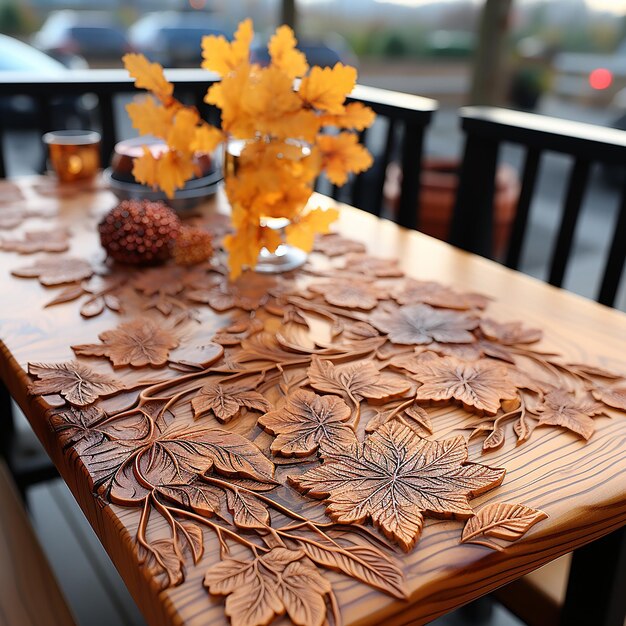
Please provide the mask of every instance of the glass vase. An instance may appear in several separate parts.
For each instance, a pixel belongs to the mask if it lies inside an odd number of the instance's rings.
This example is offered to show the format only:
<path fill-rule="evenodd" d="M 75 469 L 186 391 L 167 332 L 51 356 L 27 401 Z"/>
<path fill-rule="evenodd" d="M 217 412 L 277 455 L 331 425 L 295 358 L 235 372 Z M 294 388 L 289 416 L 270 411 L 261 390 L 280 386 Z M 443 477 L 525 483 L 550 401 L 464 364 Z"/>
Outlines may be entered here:
<path fill-rule="evenodd" d="M 284 198 L 258 213 L 258 227 L 272 231 L 271 239 L 280 242 L 274 250 L 264 246 L 260 251 L 253 271 L 261 273 L 281 273 L 296 269 L 305 263 L 308 255 L 305 251 L 287 242 L 287 232 L 293 218 L 304 209 L 313 190 L 312 182 L 307 177 L 306 159 L 311 157 L 310 145 L 298 140 L 270 138 L 263 136 L 252 139 L 229 139 L 225 145 L 224 172 L 226 184 L 226 193 L 232 208 L 237 202 L 243 211 L 258 212 L 258 208 L 246 205 L 234 190 L 235 185 L 246 184 L 245 176 L 254 181 L 258 193 L 256 198 L 273 197 Z M 294 188 L 299 193 L 293 194 Z M 288 197 L 295 194 L 295 198 Z"/>

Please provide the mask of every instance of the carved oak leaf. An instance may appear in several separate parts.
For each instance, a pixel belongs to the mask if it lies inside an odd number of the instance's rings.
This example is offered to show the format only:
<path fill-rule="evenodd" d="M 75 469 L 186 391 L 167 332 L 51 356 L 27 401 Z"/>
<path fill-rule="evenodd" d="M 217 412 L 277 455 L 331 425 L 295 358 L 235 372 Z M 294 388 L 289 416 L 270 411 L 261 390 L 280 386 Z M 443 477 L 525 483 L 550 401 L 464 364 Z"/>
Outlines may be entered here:
<path fill-rule="evenodd" d="M 327 503 L 327 513 L 336 523 L 361 524 L 369 518 L 387 537 L 397 542 L 407 552 L 416 544 L 422 531 L 424 514 L 464 519 L 473 515 L 469 499 L 500 484 L 504 478 L 505 470 L 467 462 L 467 444 L 462 437 L 438 441 L 423 440 L 405 425 L 391 421 L 369 436 L 362 445 L 357 443 L 343 449 L 338 447 L 325 454 L 323 464 L 297 477 L 289 477 L 290 482 L 300 490 Z"/>
<path fill-rule="evenodd" d="M 465 409 L 481 411 L 489 415 L 495 415 L 501 405 L 501 400 L 515 400 L 518 396 L 517 387 L 509 380 L 507 369 L 503 366 L 486 360 L 467 362 L 449 356 L 438 359 L 417 360 L 411 369 L 414 379 L 423 384 L 417 389 L 416 400 L 444 401 L 454 399 L 462 403 Z M 403 364 L 408 369 L 409 364 Z"/>
<path fill-rule="evenodd" d="M 50 364 L 28 363 L 28 373 L 39 378 L 31 384 L 28 390 L 30 394 L 46 395 L 59 394 L 65 398 L 70 404 L 77 406 L 86 406 L 96 401 L 99 397 L 113 394 L 123 389 L 122 384 L 114 378 L 98 373 L 86 366 L 76 361 L 71 361 L 60 363 Z"/>
<path fill-rule="evenodd" d="M 596 386 L 591 391 L 593 396 L 596 400 L 600 401 L 609 406 L 626 412 L 626 386 Z"/>
<path fill-rule="evenodd" d="M 386 298 L 386 291 L 369 283 L 344 281 L 335 281 L 331 282 L 315 284 L 309 286 L 309 290 L 315 293 L 321 294 L 328 303 L 332 305 L 344 308 L 370 310 L 377 306 L 379 300 Z"/>
<path fill-rule="evenodd" d="M 64 227 L 50 230 L 25 232 L 23 239 L 0 239 L 0 249 L 6 251 L 11 251 L 23 254 L 30 254 L 38 252 L 45 252 L 56 253 L 68 251 L 69 245 L 69 232 Z"/>
<path fill-rule="evenodd" d="M 477 309 L 485 309 L 489 302 L 489 298 L 480 294 L 472 293 L 459 293 L 439 283 L 431 281 L 420 281 L 412 279 L 407 279 L 402 290 L 394 297 L 397 302 L 402 305 L 423 303 L 436 307 L 462 310 Z"/>
<path fill-rule="evenodd" d="M 264 412 L 270 411 L 273 407 L 262 395 L 254 390 L 259 381 L 258 378 L 250 382 L 224 383 L 209 382 L 203 386 L 192 400 L 192 406 L 195 420 L 207 413 L 212 412 L 221 422 L 226 423 L 238 414 L 242 407 Z"/>
<path fill-rule="evenodd" d="M 347 422 L 351 416 L 351 409 L 343 400 L 335 396 L 323 396 L 301 389 L 287 397 L 286 403 L 281 409 L 267 413 L 260 418 L 258 424 L 274 435 L 278 435 L 271 445 L 272 453 L 287 456 L 308 456 L 329 442 L 342 446 L 351 444 L 356 441 L 353 429 Z"/>
<path fill-rule="evenodd" d="M 352 273 L 358 273 L 379 278 L 397 278 L 401 277 L 405 274 L 398 266 L 398 260 L 391 258 L 382 258 L 372 257 L 366 254 L 351 253 L 346 256 L 345 263 L 342 270 Z"/>
<path fill-rule="evenodd" d="M 299 626 L 322 626 L 326 615 L 324 595 L 331 592 L 331 585 L 304 554 L 303 550 L 292 550 L 276 547 L 269 552 L 250 561 L 235 559 L 225 559 L 207 571 L 204 580 L 204 585 L 213 595 L 226 595 L 225 612 L 230 618 L 232 626 L 265 626 L 276 616 L 287 613 L 292 622 Z"/>
<path fill-rule="evenodd" d="M 315 238 L 314 251 L 322 253 L 329 257 L 333 257 L 350 253 L 362 253 L 366 251 L 365 245 L 359 242 L 332 233 L 325 235 L 319 235 Z"/>
<path fill-rule="evenodd" d="M 428 344 L 434 341 L 444 343 L 471 343 L 477 339 L 470 331 L 477 327 L 479 320 L 474 316 L 446 310 L 438 310 L 424 303 L 401 307 L 395 311 L 388 312 L 376 311 L 368 321 L 381 331 L 387 334 L 391 343 L 413 345 Z"/>
<path fill-rule="evenodd" d="M 411 385 L 401 377 L 381 373 L 372 362 L 366 361 L 335 366 L 331 361 L 314 357 L 310 366 L 307 371 L 310 385 L 318 391 L 350 397 L 356 403 L 365 398 L 378 400 L 390 398 L 403 394 L 410 389 Z"/>
<path fill-rule="evenodd" d="M 11 272 L 14 276 L 26 278 L 30 278 L 37 277 L 42 285 L 47 286 L 53 286 L 68 283 L 76 282 L 90 277 L 94 271 L 91 265 L 86 260 L 70 257 L 66 257 L 61 259 L 45 259 L 36 261 L 33 265 L 15 269 Z"/>
<path fill-rule="evenodd" d="M 579 398 L 573 394 L 562 390 L 554 390 L 545 395 L 543 402 L 536 410 L 539 415 L 538 426 L 547 425 L 561 426 L 577 434 L 587 440 L 594 434 L 595 426 L 592 416 L 605 412 L 603 405 L 592 401 L 589 397 Z"/>
<path fill-rule="evenodd" d="M 71 347 L 78 356 L 104 356 L 109 358 L 115 368 L 127 366 L 140 367 L 152 366 L 159 367 L 167 363 L 170 350 L 179 346 L 179 340 L 171 330 L 159 326 L 148 318 L 139 318 L 121 324 L 114 330 L 106 331 L 98 335 L 103 344 L 85 344 Z"/>
<path fill-rule="evenodd" d="M 534 343 L 542 339 L 543 333 L 540 329 L 525 327 L 521 322 L 517 321 L 502 323 L 496 322 L 495 320 L 482 318 L 480 322 L 480 329 L 487 338 L 505 345 L 525 344 Z"/>
<path fill-rule="evenodd" d="M 498 503 L 491 503 L 480 509 L 475 516 L 467 521 L 462 534 L 461 543 L 474 543 L 487 546 L 502 551 L 501 545 L 480 538 L 491 537 L 505 540 L 511 542 L 521 538 L 532 526 L 549 517 L 546 513 L 520 504 Z"/>

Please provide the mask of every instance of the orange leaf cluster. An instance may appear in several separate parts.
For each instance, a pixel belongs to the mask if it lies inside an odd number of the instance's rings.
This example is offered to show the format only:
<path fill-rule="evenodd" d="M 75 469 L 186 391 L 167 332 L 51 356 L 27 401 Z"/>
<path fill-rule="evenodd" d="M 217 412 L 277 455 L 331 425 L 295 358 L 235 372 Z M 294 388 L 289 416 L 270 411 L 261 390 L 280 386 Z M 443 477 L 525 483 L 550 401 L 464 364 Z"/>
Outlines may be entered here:
<path fill-rule="evenodd" d="M 161 67 L 136 54 L 125 55 L 124 61 L 137 86 L 149 90 L 153 96 L 127 107 L 134 126 L 143 134 L 152 134 L 164 140 L 170 150 L 156 157 L 146 148 L 132 171 L 139 182 L 160 187 L 170 197 L 196 173 L 192 155 L 197 151 L 212 151 L 223 141 L 227 141 L 226 190 L 233 210 L 232 217 L 235 233 L 225 239 L 232 279 L 237 278 L 246 267 L 254 266 L 261 248 L 273 251 L 284 241 L 307 251 L 312 249 L 315 234 L 328 232 L 328 227 L 337 217 L 337 211 L 305 210 L 315 179 L 323 172 L 333 184 L 344 185 L 351 173 L 360 173 L 371 166 L 373 158 L 354 133 L 370 126 L 374 120 L 374 111 L 360 103 L 345 104 L 345 99 L 355 86 L 357 71 L 338 62 L 333 68 L 309 67 L 305 55 L 297 49 L 293 31 L 287 26 L 279 27 L 268 43 L 270 62 L 265 68 L 250 61 L 250 46 L 254 33 L 251 20 L 245 20 L 239 26 L 231 42 L 222 36 L 208 35 L 202 41 L 203 68 L 221 75 L 221 80 L 208 89 L 204 101 L 221 109 L 221 131 L 201 120 L 196 109 L 184 106 L 174 98 L 172 85 L 167 81 Z M 287 225 L 283 234 L 279 232 L 277 218 Z M 300 79 L 299 89 L 294 88 L 296 79 Z"/>

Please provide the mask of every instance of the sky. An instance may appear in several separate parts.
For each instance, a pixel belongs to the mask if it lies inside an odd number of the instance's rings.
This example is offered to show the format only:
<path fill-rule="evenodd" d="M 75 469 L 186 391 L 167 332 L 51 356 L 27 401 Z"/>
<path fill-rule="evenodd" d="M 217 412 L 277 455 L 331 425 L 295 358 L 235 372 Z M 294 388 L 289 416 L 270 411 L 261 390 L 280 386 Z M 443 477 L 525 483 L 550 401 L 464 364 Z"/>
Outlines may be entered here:
<path fill-rule="evenodd" d="M 591 10 L 606 11 L 614 13 L 617 15 L 626 15 L 626 0 L 584 0 Z M 389 2 L 406 6 L 415 6 L 432 2 L 432 0 L 383 0 L 381 1 Z M 523 2 L 531 2 L 535 0 L 516 0 Z M 472 0 L 475 2 L 482 2 L 482 0 Z"/>

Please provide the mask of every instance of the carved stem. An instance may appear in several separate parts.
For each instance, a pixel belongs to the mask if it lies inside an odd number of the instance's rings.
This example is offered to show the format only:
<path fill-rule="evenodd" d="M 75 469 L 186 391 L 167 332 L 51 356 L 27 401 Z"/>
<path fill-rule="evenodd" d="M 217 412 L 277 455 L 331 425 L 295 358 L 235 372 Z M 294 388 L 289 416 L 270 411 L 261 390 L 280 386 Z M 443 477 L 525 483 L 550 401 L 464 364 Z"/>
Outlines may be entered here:
<path fill-rule="evenodd" d="M 219 535 L 221 532 L 225 534 L 235 541 L 251 549 L 256 554 L 258 550 L 269 551 L 269 549 L 258 545 L 248 540 L 242 536 L 226 527 L 218 524 L 208 519 L 190 511 L 167 505 L 161 505 L 166 507 L 171 512 L 203 524 L 215 531 Z"/>

